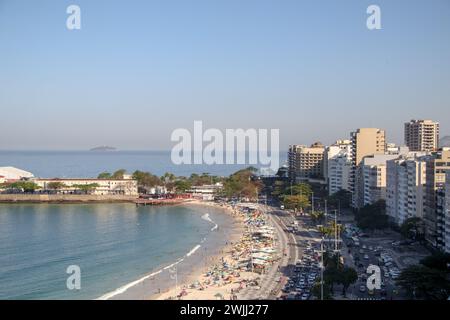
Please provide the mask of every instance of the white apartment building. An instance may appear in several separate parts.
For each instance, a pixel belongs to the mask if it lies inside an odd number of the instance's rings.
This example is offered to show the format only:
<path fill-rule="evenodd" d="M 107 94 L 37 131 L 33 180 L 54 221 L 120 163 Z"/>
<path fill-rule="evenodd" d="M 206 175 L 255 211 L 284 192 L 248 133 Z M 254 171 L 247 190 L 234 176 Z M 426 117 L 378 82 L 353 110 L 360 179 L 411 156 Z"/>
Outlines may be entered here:
<path fill-rule="evenodd" d="M 328 186 L 328 191 L 330 195 L 331 195 L 341 190 L 350 190 L 349 180 L 352 167 L 351 156 L 351 140 L 339 140 L 334 144 L 326 148 L 325 165 L 325 176 Z"/>
<path fill-rule="evenodd" d="M 444 199 L 445 197 L 444 192 L 446 184 L 446 173 L 450 171 L 450 148 L 444 148 L 438 152 L 434 152 L 430 155 L 423 158 L 427 164 L 426 181 L 427 179 L 424 207 L 425 237 L 427 241 L 430 245 L 439 249 L 444 249 L 445 227 Z"/>
<path fill-rule="evenodd" d="M 356 208 L 362 208 L 363 206 L 372 204 L 380 200 L 386 200 L 386 171 L 387 161 L 398 158 L 398 155 L 372 155 L 364 158 L 356 170 L 357 180 L 357 185 L 355 186 L 354 201 Z"/>
<path fill-rule="evenodd" d="M 58 179 L 43 179 L 39 178 L 33 180 L 37 185 L 41 187 L 40 191 L 49 191 L 53 189 L 51 183 L 57 182 L 62 184 L 62 187 L 58 188 L 55 192 L 63 194 L 79 193 L 80 191 L 79 186 L 97 184 L 98 186 L 94 188 L 90 194 L 97 195 L 119 195 L 138 196 L 138 188 L 137 181 L 132 179 L 90 179 L 80 178 Z"/>
<path fill-rule="evenodd" d="M 446 174 L 445 195 L 445 231 L 444 235 L 445 239 L 445 249 L 444 247 L 445 252 L 450 253 L 450 171 Z"/>
<path fill-rule="evenodd" d="M 212 201 L 220 190 L 222 190 L 224 184 L 220 183 L 215 183 L 217 184 L 210 185 L 192 186 L 190 190 L 187 190 L 187 194 L 188 193 L 192 194 L 192 197 L 195 198 L 208 201 Z"/>
<path fill-rule="evenodd" d="M 424 212 L 424 201 L 426 178 L 426 163 L 419 158 L 425 155 L 424 153 L 411 153 L 398 159 L 387 161 L 386 186 L 386 212 L 393 222 L 400 225 L 407 219 L 414 217 L 423 218 Z"/>

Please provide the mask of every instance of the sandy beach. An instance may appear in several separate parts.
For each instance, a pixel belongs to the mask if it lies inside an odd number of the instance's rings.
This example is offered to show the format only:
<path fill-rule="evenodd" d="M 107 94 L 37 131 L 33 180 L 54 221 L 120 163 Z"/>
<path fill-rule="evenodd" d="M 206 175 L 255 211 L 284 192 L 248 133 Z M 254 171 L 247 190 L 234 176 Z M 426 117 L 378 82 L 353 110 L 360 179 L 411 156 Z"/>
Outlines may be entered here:
<path fill-rule="evenodd" d="M 241 292 L 249 286 L 257 287 L 260 276 L 255 269 L 250 267 L 241 261 L 245 260 L 252 261 L 252 266 L 258 262 L 252 258 L 259 249 L 259 254 L 264 257 L 272 257 L 272 254 L 264 254 L 265 250 L 272 253 L 274 239 L 269 240 L 265 239 L 256 241 L 253 235 L 254 231 L 252 225 L 259 223 L 263 228 L 268 227 L 263 220 L 261 212 L 257 210 L 254 211 L 253 215 L 235 206 L 235 207 L 228 204 L 220 204 L 208 202 L 197 201 L 193 204 L 203 205 L 218 207 L 226 209 L 227 213 L 232 215 L 236 222 L 232 233 L 227 243 L 219 253 L 208 257 L 208 263 L 204 267 L 194 270 L 186 277 L 185 281 L 163 293 L 149 296 L 148 299 L 167 300 L 181 299 L 190 300 L 219 300 L 223 299 L 228 300 L 237 299 Z M 277 258 L 273 257 L 274 260 L 267 262 L 262 260 L 258 260 L 261 265 L 270 265 Z M 270 230 L 268 230 L 266 236 L 270 236 Z"/>

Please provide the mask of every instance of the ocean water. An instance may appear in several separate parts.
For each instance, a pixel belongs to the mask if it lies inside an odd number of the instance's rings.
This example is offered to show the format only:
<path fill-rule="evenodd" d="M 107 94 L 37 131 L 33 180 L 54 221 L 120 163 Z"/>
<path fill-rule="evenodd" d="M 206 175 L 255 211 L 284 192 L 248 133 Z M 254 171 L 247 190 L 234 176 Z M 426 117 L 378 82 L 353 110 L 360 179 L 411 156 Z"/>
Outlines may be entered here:
<path fill-rule="evenodd" d="M 95 299 L 112 292 L 148 274 L 175 262 L 190 252 L 197 251 L 195 259 L 199 263 L 207 254 L 206 249 L 224 245 L 228 229 L 234 220 L 220 209 L 198 206 L 137 207 L 133 204 L 0 204 L 0 299 Z M 69 275 L 65 272 L 69 265 L 78 265 L 81 271 L 81 290 L 68 290 L 66 284 Z M 201 245 L 203 250 L 196 250 Z M 128 298 L 145 298 L 133 296 Z M 217 232 L 217 225 L 221 232 Z"/>
<path fill-rule="evenodd" d="M 99 173 L 104 171 L 113 172 L 118 169 L 125 169 L 132 174 L 135 170 L 148 171 L 159 176 L 167 172 L 171 172 L 178 176 L 188 176 L 193 173 L 201 174 L 206 172 L 215 175 L 226 176 L 238 170 L 249 166 L 249 164 L 221 165 L 208 165 L 204 164 L 198 165 L 177 165 L 172 162 L 170 151 L 123 151 L 101 152 L 79 151 L 0 151 L 0 166 L 13 166 L 31 172 L 37 177 L 43 177 L 48 178 L 57 177 L 61 178 L 82 177 L 96 177 Z M 287 156 L 287 152 L 280 152 L 280 166 L 286 161 Z M 255 167 L 261 167 L 257 165 L 251 165 Z"/>

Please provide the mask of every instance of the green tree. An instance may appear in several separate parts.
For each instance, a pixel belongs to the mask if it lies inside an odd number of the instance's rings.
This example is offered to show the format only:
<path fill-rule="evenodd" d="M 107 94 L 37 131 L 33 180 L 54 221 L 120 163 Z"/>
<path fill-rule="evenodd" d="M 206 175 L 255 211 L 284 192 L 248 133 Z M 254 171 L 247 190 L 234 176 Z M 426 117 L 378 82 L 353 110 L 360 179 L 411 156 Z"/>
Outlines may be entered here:
<path fill-rule="evenodd" d="M 355 216 L 357 223 L 358 227 L 362 229 L 370 230 L 383 229 L 387 228 L 389 226 L 388 221 L 388 217 L 386 214 L 386 204 L 384 200 L 380 200 L 373 204 L 365 206 L 358 211 Z"/>
<path fill-rule="evenodd" d="M 304 196 L 309 199 L 311 197 L 312 193 L 312 189 L 310 185 L 306 183 L 301 183 L 297 184 L 290 186 L 287 187 L 284 192 L 285 195 L 300 195 Z"/>
<path fill-rule="evenodd" d="M 283 198 L 283 202 L 284 206 L 288 209 L 293 209 L 298 211 L 303 209 L 309 206 L 309 201 L 306 195 L 285 195 Z"/>
<path fill-rule="evenodd" d="M 112 174 L 111 178 L 114 179 L 123 179 L 125 174 L 126 174 L 126 170 L 124 169 L 120 169 L 116 171 Z"/>
<path fill-rule="evenodd" d="M 450 293 L 450 286 L 448 278 L 445 272 L 419 265 L 411 266 L 403 270 L 397 279 L 396 284 L 404 289 L 410 297 L 417 298 L 422 298 L 428 300 L 447 300 Z"/>
<path fill-rule="evenodd" d="M 424 225 L 423 220 L 417 217 L 413 217 L 405 220 L 402 224 L 400 228 L 400 233 L 406 238 L 418 240 L 416 239 L 423 239 L 424 235 L 425 226 Z"/>
<path fill-rule="evenodd" d="M 348 267 L 344 266 L 340 271 L 338 276 L 338 280 L 343 286 L 343 291 L 342 293 L 345 298 L 346 294 L 346 293 L 350 285 L 355 283 L 358 279 L 358 274 L 356 270 L 350 267 Z"/>
<path fill-rule="evenodd" d="M 110 179 L 111 177 L 111 173 L 107 172 L 103 172 L 99 174 L 97 178 L 100 179 Z"/>
<path fill-rule="evenodd" d="M 191 188 L 191 184 L 189 180 L 185 179 L 180 179 L 175 182 L 175 189 L 177 193 L 184 193 Z"/>
<path fill-rule="evenodd" d="M 450 258 L 450 253 L 436 252 L 431 255 L 425 258 L 420 261 L 420 264 L 429 268 L 449 273 Z"/>
<path fill-rule="evenodd" d="M 175 187 L 176 176 L 172 173 L 166 172 L 160 179 L 165 187 L 169 192 L 174 191 Z"/>
<path fill-rule="evenodd" d="M 85 194 L 89 194 L 95 191 L 96 187 L 97 188 L 101 186 L 97 183 L 92 183 L 90 184 L 76 184 L 72 185 L 72 187 L 81 191 L 85 193 Z"/>
<path fill-rule="evenodd" d="M 324 281 L 323 290 L 323 296 L 324 300 L 333 300 L 333 296 L 331 288 L 330 283 Z M 314 296 L 318 299 L 321 299 L 321 285 L 320 281 L 316 281 L 312 288 L 311 292 L 313 296 Z"/>
<path fill-rule="evenodd" d="M 250 168 L 240 170 L 231 175 L 224 180 L 224 186 L 222 191 L 223 195 L 229 198 L 235 197 L 240 198 L 244 197 L 247 198 L 255 199 L 262 189 L 263 185 L 261 181 L 256 179 L 254 172 L 254 167 L 248 167 Z"/>
<path fill-rule="evenodd" d="M 330 207 L 334 207 L 336 208 L 340 206 L 342 208 L 349 208 L 351 205 L 352 200 L 352 196 L 351 192 L 343 189 L 327 197 L 327 201 Z"/>
<path fill-rule="evenodd" d="M 285 183 L 282 181 L 278 180 L 274 182 L 273 189 L 271 193 L 272 196 L 276 198 L 282 197 L 280 196 L 284 193 L 285 187 Z"/>
<path fill-rule="evenodd" d="M 144 193 L 148 193 L 149 190 L 154 187 L 163 185 L 163 184 L 159 177 L 148 172 L 145 172 L 137 170 L 132 175 L 133 179 L 137 180 L 139 190 L 141 190 L 138 192 Z"/>
<path fill-rule="evenodd" d="M 315 223 L 319 223 L 323 222 L 324 216 L 325 218 L 325 213 L 321 211 L 316 210 L 312 212 L 311 211 L 310 215 L 313 220 Z"/>
<path fill-rule="evenodd" d="M 30 192 L 34 192 L 42 187 L 39 186 L 35 183 L 31 181 L 17 181 L 15 182 L 6 184 L 5 187 L 5 189 L 10 189 L 10 190 L 14 189 L 19 190 L 24 190 L 22 191 L 28 193 Z"/>
<path fill-rule="evenodd" d="M 47 189 L 53 190 L 57 190 L 65 188 L 66 186 L 63 182 L 57 181 L 52 181 L 54 182 L 49 182 L 47 185 Z"/>

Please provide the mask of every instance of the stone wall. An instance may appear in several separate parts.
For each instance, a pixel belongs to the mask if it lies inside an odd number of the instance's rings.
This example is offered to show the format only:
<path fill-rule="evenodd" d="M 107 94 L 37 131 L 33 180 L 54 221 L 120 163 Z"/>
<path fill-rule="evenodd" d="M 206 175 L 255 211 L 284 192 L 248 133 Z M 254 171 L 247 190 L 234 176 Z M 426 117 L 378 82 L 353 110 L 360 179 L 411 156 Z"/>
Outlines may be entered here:
<path fill-rule="evenodd" d="M 0 203 L 17 202 L 29 202 L 33 203 L 42 202 L 96 202 L 131 202 L 137 199 L 137 196 L 114 195 L 84 195 L 62 194 L 0 194 Z"/>

